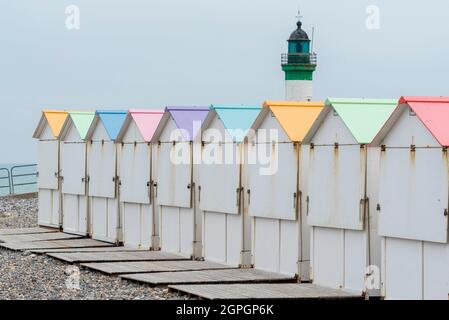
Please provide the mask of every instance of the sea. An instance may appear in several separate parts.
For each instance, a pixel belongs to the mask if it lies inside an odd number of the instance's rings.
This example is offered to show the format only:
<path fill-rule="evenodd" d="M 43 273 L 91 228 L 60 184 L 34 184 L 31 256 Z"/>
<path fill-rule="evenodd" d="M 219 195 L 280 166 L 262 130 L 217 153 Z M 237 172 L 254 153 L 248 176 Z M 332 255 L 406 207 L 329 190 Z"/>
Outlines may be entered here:
<path fill-rule="evenodd" d="M 5 196 L 13 194 L 21 194 L 37 192 L 37 176 L 36 178 L 37 167 L 35 164 L 27 163 L 18 163 L 10 164 L 6 163 L 2 164 L 0 162 L 0 196 Z"/>

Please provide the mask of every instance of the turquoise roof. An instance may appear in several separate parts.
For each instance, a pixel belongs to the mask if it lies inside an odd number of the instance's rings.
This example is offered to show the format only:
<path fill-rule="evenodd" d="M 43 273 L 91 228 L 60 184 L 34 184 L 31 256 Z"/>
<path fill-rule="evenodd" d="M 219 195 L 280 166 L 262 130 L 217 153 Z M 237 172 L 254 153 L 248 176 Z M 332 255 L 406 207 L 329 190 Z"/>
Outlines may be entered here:
<path fill-rule="evenodd" d="M 115 140 L 120 130 L 127 115 L 128 110 L 97 110 L 96 113 L 100 118 L 111 140 Z"/>
<path fill-rule="evenodd" d="M 215 111 L 222 122 L 225 128 L 232 137 L 234 141 L 239 142 L 243 141 L 244 138 L 261 110 L 261 106 L 232 106 L 216 105 L 212 105 L 210 109 Z"/>

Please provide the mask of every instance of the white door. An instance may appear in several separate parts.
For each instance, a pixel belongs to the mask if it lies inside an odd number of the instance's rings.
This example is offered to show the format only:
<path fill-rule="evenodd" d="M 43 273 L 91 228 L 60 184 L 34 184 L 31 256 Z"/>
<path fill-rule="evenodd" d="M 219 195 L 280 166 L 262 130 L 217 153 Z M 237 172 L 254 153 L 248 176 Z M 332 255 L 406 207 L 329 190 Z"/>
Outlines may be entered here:
<path fill-rule="evenodd" d="M 385 247 L 384 252 L 385 256 L 384 269 L 383 269 L 385 281 L 384 286 L 386 299 L 393 300 L 421 300 L 423 297 L 423 265 L 422 242 L 418 241 L 391 238 L 387 238 L 385 242 Z"/>
<path fill-rule="evenodd" d="M 298 150 L 299 146 L 292 143 L 275 143 L 274 145 L 269 143 L 262 143 L 253 145 L 250 143 L 248 147 L 251 159 L 257 159 L 256 154 L 260 152 L 270 157 L 266 164 L 259 161 L 255 164 L 248 164 L 248 188 L 250 192 L 248 196 L 249 208 L 249 212 L 251 216 L 279 219 L 292 220 L 296 219 L 297 192 L 298 176 L 299 154 Z"/>
<path fill-rule="evenodd" d="M 240 164 L 233 159 L 240 159 L 240 147 L 236 144 L 207 144 L 203 151 L 203 160 L 200 169 L 200 184 L 201 188 L 200 195 L 200 210 L 233 214 L 238 214 L 240 191 Z M 209 156 L 211 152 L 216 153 L 216 158 L 221 162 L 209 163 L 204 161 L 204 157 Z M 226 156 L 229 151 L 234 155 L 232 162 L 226 163 Z"/>
<path fill-rule="evenodd" d="M 447 226 L 448 192 L 448 160 L 446 154 L 439 148 L 425 149 L 417 148 L 414 153 L 408 149 L 387 149 L 381 156 L 379 203 L 380 207 L 379 224 L 379 234 L 385 236 L 444 243 L 447 243 Z"/>
<path fill-rule="evenodd" d="M 149 195 L 150 169 L 150 158 L 151 154 L 150 147 L 145 143 L 139 143 L 135 144 L 131 143 L 126 143 L 122 146 L 120 170 L 120 180 L 121 184 L 120 189 L 120 198 L 121 202 L 148 204 L 150 201 Z"/>
<path fill-rule="evenodd" d="M 189 142 L 177 142 L 175 145 L 168 143 L 161 143 L 158 148 L 158 160 L 157 158 L 158 168 L 157 195 L 158 204 L 166 206 L 186 207 L 187 208 L 191 207 L 192 176 L 191 153 L 191 146 Z"/>
<path fill-rule="evenodd" d="M 113 198 L 115 197 L 116 149 L 115 143 L 111 141 L 93 141 L 90 144 L 90 149 L 88 157 L 88 174 L 90 179 L 89 182 L 89 196 Z"/>
<path fill-rule="evenodd" d="M 38 188 L 52 189 L 57 190 L 58 188 L 58 176 L 59 146 L 59 141 L 55 140 L 42 140 L 38 142 L 38 170 L 39 174 L 38 181 Z"/>
<path fill-rule="evenodd" d="M 360 145 L 344 145 L 337 148 L 333 146 L 316 146 L 309 151 L 308 198 L 308 223 L 313 226 L 359 230 L 363 229 L 365 186 L 366 162 L 366 148 L 361 148 Z"/>
<path fill-rule="evenodd" d="M 86 172 L 85 168 L 86 156 L 86 144 L 77 142 L 61 142 L 61 174 L 63 178 L 62 181 L 62 192 L 66 194 L 83 195 L 85 194 L 85 178 Z"/>

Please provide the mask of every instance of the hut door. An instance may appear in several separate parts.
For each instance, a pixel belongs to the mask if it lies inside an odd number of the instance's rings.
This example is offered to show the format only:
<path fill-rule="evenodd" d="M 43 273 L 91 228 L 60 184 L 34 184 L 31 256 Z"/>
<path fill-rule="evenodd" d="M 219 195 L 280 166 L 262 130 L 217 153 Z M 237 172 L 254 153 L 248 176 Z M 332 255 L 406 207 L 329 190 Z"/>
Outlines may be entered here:
<path fill-rule="evenodd" d="M 269 157 L 269 161 L 265 164 L 258 160 L 256 164 L 249 164 L 248 168 L 249 184 L 249 211 L 251 216 L 270 218 L 277 219 L 292 220 L 296 219 L 298 172 L 298 150 L 299 146 L 289 142 L 283 143 L 256 143 L 255 145 L 249 144 L 249 156 L 254 159 L 257 153 L 261 152 Z"/>
<path fill-rule="evenodd" d="M 85 184 L 84 180 L 85 176 L 86 147 L 85 143 L 73 142 L 61 142 L 61 173 L 63 177 L 62 184 L 62 192 L 66 194 L 83 195 L 85 194 Z"/>
<path fill-rule="evenodd" d="M 381 154 L 379 208 L 379 233 L 384 236 L 445 243 L 447 239 L 448 218 L 447 214 L 448 206 L 448 165 L 447 154 L 439 148 L 416 148 L 414 152 L 406 148 L 389 148 Z"/>
<path fill-rule="evenodd" d="M 160 205 L 190 208 L 191 206 L 192 176 L 191 153 L 192 151 L 190 142 L 183 142 L 185 141 L 174 144 L 171 142 L 162 142 L 158 147 L 158 157 L 157 161 L 158 167 L 157 200 Z"/>
<path fill-rule="evenodd" d="M 112 198 L 115 198 L 116 162 L 116 147 L 113 141 L 104 141 L 104 142 L 96 140 L 91 142 L 88 160 L 89 184 L 89 196 Z"/>
<path fill-rule="evenodd" d="M 236 144 L 214 144 L 210 143 L 203 146 L 202 157 L 203 161 L 201 165 L 200 174 L 200 183 L 201 187 L 200 200 L 200 210 L 233 214 L 238 214 L 239 202 L 241 193 L 239 189 L 240 185 L 240 164 L 234 159 L 240 159 L 240 146 Z M 210 156 L 214 152 L 214 159 L 220 160 L 220 163 L 204 163 L 205 157 Z M 225 154 L 229 149 L 232 153 L 232 162 L 226 163 Z"/>
<path fill-rule="evenodd" d="M 39 175 L 38 184 L 39 188 L 50 189 L 58 190 L 58 167 L 59 149 L 58 144 L 60 143 L 56 140 L 40 140 L 38 146 L 38 169 Z"/>
<path fill-rule="evenodd" d="M 364 225 L 365 204 L 363 199 L 365 198 L 366 162 L 366 149 L 358 145 L 324 146 L 316 146 L 309 151 L 309 165 L 308 216 L 308 222 L 310 225 L 323 227 L 362 230 Z"/>
<path fill-rule="evenodd" d="M 121 180 L 120 193 L 121 201 L 134 203 L 149 204 L 149 186 L 147 185 L 150 181 L 150 147 L 145 143 L 125 143 L 122 147 L 120 169 L 121 167 L 120 182 Z"/>

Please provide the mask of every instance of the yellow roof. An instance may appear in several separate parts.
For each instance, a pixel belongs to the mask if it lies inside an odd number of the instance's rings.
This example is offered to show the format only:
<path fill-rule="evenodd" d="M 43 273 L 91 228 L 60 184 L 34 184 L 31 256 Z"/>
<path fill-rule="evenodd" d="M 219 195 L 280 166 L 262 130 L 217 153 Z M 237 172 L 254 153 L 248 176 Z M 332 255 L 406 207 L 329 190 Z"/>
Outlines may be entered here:
<path fill-rule="evenodd" d="M 66 111 L 54 110 L 43 110 L 43 113 L 49 125 L 52 132 L 55 137 L 58 137 L 60 133 L 68 114 Z"/>
<path fill-rule="evenodd" d="M 303 102 L 281 101 L 267 101 L 263 104 L 265 108 L 270 108 L 276 118 L 291 140 L 297 142 L 301 142 L 317 118 L 324 106 L 324 102 Z"/>

